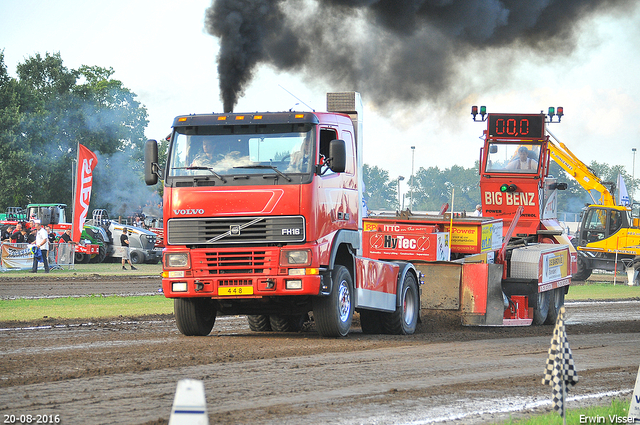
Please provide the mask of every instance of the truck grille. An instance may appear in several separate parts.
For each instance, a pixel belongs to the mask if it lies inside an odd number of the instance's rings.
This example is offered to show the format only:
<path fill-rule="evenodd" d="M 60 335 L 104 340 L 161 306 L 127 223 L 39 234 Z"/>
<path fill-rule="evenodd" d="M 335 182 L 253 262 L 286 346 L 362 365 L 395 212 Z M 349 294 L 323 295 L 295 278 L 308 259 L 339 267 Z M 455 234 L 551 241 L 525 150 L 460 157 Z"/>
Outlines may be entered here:
<path fill-rule="evenodd" d="M 168 245 L 200 245 L 204 244 L 215 245 L 257 243 L 287 243 L 304 242 L 305 236 L 304 216 L 268 216 L 266 217 L 202 218 L 170 219 L 167 224 Z"/>
<path fill-rule="evenodd" d="M 265 250 L 246 250 L 241 251 L 233 250 L 226 250 L 210 252 L 206 251 L 193 251 L 193 268 L 198 271 L 212 275 L 239 274 L 270 274 L 277 273 L 279 259 L 278 256 L 279 250 L 276 248 Z M 230 280 L 225 284 L 230 285 L 237 285 L 242 283 L 234 283 Z"/>

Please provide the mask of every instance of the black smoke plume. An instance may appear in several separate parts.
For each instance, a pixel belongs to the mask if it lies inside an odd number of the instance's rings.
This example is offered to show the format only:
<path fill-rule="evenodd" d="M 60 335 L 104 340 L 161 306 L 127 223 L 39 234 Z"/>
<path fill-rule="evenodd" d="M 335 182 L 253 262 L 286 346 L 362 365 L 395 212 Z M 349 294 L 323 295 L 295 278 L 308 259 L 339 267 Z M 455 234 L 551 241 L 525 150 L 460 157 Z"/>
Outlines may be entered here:
<path fill-rule="evenodd" d="M 485 69 L 476 69 L 479 74 L 497 66 L 503 75 L 508 75 L 509 65 L 536 54 L 543 61 L 571 53 L 576 45 L 582 21 L 596 14 L 613 13 L 632 9 L 638 4 L 634 0 L 214 0 L 206 12 L 205 23 L 207 31 L 220 39 L 218 66 L 221 94 L 225 111 L 232 111 L 259 64 L 271 65 L 277 70 L 301 72 L 310 80 L 320 80 L 329 84 L 333 90 L 360 90 L 366 98 L 383 106 L 398 103 L 412 103 L 424 100 L 437 101 L 471 89 L 460 71 L 460 64 L 475 54 L 485 54 Z"/>

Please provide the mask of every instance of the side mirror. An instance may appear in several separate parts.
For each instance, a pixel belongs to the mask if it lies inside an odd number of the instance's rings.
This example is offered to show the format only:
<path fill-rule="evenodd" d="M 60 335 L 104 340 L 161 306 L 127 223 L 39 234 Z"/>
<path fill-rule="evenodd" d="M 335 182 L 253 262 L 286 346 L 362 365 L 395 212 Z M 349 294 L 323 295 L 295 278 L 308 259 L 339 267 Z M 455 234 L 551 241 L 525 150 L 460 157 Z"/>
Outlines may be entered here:
<path fill-rule="evenodd" d="M 329 151 L 329 167 L 333 172 L 338 173 L 344 172 L 346 167 L 346 148 L 344 140 L 335 139 L 330 142 Z"/>
<path fill-rule="evenodd" d="M 498 152 L 498 146 L 496 145 L 491 145 L 489 148 L 489 152 L 490 154 L 494 154 Z"/>
<path fill-rule="evenodd" d="M 157 184 L 158 180 L 158 148 L 156 140 L 147 140 L 145 147 L 145 163 L 144 167 L 145 181 L 147 185 L 153 185 Z"/>

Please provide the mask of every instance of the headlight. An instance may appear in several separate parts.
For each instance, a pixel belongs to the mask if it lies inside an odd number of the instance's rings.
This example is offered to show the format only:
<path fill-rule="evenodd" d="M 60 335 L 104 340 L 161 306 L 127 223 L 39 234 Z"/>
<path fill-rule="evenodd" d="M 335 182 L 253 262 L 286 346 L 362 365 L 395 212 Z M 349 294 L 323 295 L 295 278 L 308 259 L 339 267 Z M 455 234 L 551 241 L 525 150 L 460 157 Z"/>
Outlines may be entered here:
<path fill-rule="evenodd" d="M 185 252 L 180 253 L 166 253 L 164 257 L 164 263 L 166 268 L 190 268 L 189 254 Z"/>
<path fill-rule="evenodd" d="M 281 252 L 280 264 L 281 266 L 298 265 L 311 265 L 311 251 L 307 249 L 303 250 L 290 250 Z"/>

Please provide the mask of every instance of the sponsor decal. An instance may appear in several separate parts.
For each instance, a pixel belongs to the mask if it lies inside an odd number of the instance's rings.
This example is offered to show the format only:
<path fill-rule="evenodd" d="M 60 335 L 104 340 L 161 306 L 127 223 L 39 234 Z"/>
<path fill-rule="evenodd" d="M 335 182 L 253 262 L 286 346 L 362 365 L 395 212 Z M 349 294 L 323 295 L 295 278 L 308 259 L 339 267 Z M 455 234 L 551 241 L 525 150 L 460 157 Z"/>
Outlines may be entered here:
<path fill-rule="evenodd" d="M 174 209 L 173 211 L 174 215 L 204 215 L 204 209 Z"/>

